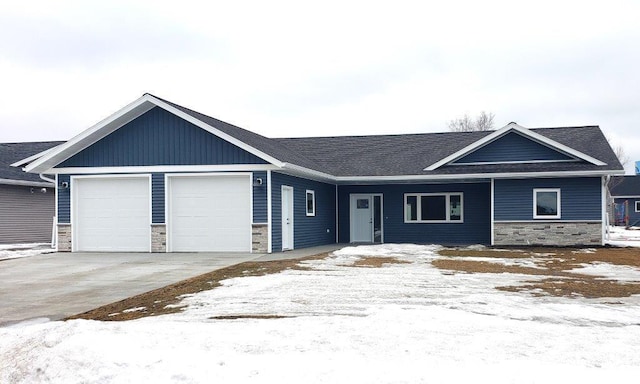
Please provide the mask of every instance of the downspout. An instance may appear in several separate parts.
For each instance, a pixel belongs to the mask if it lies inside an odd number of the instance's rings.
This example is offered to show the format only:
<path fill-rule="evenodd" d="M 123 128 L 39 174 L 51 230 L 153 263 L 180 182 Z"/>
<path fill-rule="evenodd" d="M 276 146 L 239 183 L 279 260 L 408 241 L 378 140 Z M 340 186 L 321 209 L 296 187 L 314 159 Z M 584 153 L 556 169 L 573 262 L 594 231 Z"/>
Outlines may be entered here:
<path fill-rule="evenodd" d="M 54 187 L 54 197 L 55 203 L 54 201 L 55 206 L 54 215 L 52 219 L 52 227 L 51 244 L 51 248 L 57 248 L 57 189 L 57 181 L 53 179 L 47 177 L 43 174 L 39 174 L 39 177 L 43 180 L 52 183 Z"/>
<path fill-rule="evenodd" d="M 602 245 L 605 245 L 606 241 L 609 240 L 609 234 L 610 236 L 609 227 L 609 214 L 608 210 L 609 206 L 609 190 L 608 186 L 612 175 L 607 175 L 602 178 L 603 182 L 602 191 L 603 196 L 602 197 L 603 206 L 602 209 L 603 210 L 602 217 L 602 234 L 603 240 Z"/>

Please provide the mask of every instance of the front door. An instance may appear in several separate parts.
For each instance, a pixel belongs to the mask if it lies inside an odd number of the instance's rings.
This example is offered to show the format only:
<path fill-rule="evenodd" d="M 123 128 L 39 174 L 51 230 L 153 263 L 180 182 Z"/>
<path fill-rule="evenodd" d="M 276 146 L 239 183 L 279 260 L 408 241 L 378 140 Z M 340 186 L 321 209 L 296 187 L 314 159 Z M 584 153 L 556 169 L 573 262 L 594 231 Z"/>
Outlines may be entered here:
<path fill-rule="evenodd" d="M 293 214 L 294 210 L 293 203 L 293 188 L 289 186 L 282 186 L 281 200 L 282 214 L 282 250 L 292 250 L 294 246 L 293 238 L 294 240 Z"/>
<path fill-rule="evenodd" d="M 382 194 L 351 194 L 350 199 L 350 242 L 362 242 L 371 243 L 375 242 L 379 243 L 383 242 L 382 233 Z"/>

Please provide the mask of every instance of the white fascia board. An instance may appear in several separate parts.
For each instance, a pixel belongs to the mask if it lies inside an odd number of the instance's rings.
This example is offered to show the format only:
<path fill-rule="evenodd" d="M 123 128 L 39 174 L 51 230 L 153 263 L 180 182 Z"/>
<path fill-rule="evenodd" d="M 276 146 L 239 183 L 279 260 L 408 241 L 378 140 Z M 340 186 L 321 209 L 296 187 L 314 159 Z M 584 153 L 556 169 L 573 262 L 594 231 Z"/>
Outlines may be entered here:
<path fill-rule="evenodd" d="M 336 177 L 335 180 L 340 183 L 354 182 L 361 183 L 372 182 L 376 183 L 381 182 L 426 181 L 424 182 L 435 181 L 443 181 L 465 179 L 484 179 L 488 180 L 492 178 L 496 179 L 529 178 L 547 178 L 570 177 L 603 176 L 614 174 L 620 174 L 625 171 L 559 171 L 557 172 L 528 172 L 512 173 L 458 174 L 436 175 L 415 175 L 393 176 L 368 176 L 346 177 Z"/>
<path fill-rule="evenodd" d="M 294 175 L 297 175 L 323 182 L 329 182 L 334 183 L 338 178 L 330 174 L 310 169 L 292 164 L 288 163 L 284 163 L 281 169 L 283 172 Z"/>
<path fill-rule="evenodd" d="M 20 180 L 6 179 L 0 179 L 0 185 L 7 185 L 22 186 L 43 187 L 55 187 L 55 184 L 50 183 L 46 182 L 37 182 Z"/>
<path fill-rule="evenodd" d="M 154 104 L 197 126 L 222 139 L 266 161 L 279 167 L 283 167 L 284 163 L 277 159 L 239 140 L 232 136 L 227 134 L 212 126 L 188 114 L 181 111 L 165 102 L 150 95 L 147 95 Z"/>
<path fill-rule="evenodd" d="M 119 128 L 123 125 L 148 111 L 154 107 L 153 101 L 149 100 L 148 95 L 144 95 L 131 103 L 64 143 L 52 149 L 52 151 L 45 154 L 28 165 L 23 169 L 27 172 L 38 173 L 46 173 L 44 171 L 101 139 Z"/>
<path fill-rule="evenodd" d="M 629 195 L 613 196 L 612 194 L 611 198 L 616 199 L 640 199 L 640 195 Z"/>
<path fill-rule="evenodd" d="M 534 132 L 515 123 L 510 123 L 498 130 L 497 130 L 481 139 L 442 159 L 424 169 L 426 171 L 432 171 L 461 157 L 474 151 L 506 134 L 510 131 L 516 131 L 521 134 L 545 145 L 578 158 L 599 166 L 606 165 L 606 163 L 585 154 L 544 136 Z"/>
<path fill-rule="evenodd" d="M 24 159 L 18 161 L 12 164 L 10 164 L 10 166 L 15 167 L 20 167 L 26 164 L 30 163 L 39 158 L 51 152 L 57 148 L 59 146 L 63 144 L 59 144 L 58 146 L 55 146 L 46 150 L 36 154 Z"/>
<path fill-rule="evenodd" d="M 109 174 L 132 173 L 164 173 L 187 172 L 218 172 L 259 171 L 276 170 L 280 168 L 270 164 L 232 164 L 228 165 L 171 165 L 149 166 L 135 166 L 113 167 L 78 167 L 52 168 L 43 173 L 50 174 Z"/>

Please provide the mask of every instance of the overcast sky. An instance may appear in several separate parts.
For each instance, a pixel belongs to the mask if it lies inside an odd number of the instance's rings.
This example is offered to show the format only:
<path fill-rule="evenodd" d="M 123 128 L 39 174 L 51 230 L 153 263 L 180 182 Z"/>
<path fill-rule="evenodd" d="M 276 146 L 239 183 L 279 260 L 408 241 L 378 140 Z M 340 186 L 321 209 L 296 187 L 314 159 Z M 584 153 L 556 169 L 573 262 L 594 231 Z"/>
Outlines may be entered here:
<path fill-rule="evenodd" d="M 473 116 L 484 110 L 496 114 L 496 129 L 512 121 L 526 127 L 599 125 L 616 145 L 623 145 L 632 161 L 640 160 L 640 1 L 632 1 L 408 1 L 203 1 L 10 1 L 0 0 L 0 142 L 67 140 L 147 92 L 270 137 L 348 135 L 447 131 L 447 122 L 465 114 Z"/>

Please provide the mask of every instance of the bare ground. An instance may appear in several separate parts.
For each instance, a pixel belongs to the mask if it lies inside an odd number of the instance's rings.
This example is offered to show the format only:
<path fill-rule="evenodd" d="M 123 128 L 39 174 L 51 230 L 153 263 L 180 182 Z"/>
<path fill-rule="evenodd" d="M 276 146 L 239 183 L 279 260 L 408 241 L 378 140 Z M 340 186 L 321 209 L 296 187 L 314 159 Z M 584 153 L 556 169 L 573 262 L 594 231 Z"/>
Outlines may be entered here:
<path fill-rule="evenodd" d="M 536 276 L 550 276 L 542 280 L 524 280 L 522 285 L 497 287 L 498 291 L 527 292 L 534 295 L 543 295 L 596 298 L 609 297 L 614 298 L 640 294 L 640 283 L 623 283 L 602 277 L 571 272 L 572 269 L 579 268 L 586 264 L 601 262 L 640 268 L 640 249 L 626 248 L 600 248 L 588 250 L 569 248 L 528 248 L 520 250 L 504 250 L 488 248 L 478 250 L 448 248 L 438 251 L 444 259 L 436 259 L 431 263 L 437 268 L 454 273 L 509 273 Z M 118 321 L 129 320 L 150 316 L 179 312 L 182 308 L 178 305 L 182 296 L 219 287 L 221 281 L 232 277 L 257 276 L 277 273 L 289 269 L 310 270 L 300 265 L 300 261 L 322 259 L 328 257 L 328 252 L 300 259 L 259 262 L 247 262 L 228 267 L 198 276 L 161 288 L 100 307 L 81 314 L 72 316 L 66 319 L 89 319 L 107 321 Z M 402 264 L 407 262 L 391 257 L 364 257 L 354 262 L 353 267 L 376 268 L 391 264 Z M 538 268 L 502 264 L 488 261 L 464 260 L 465 257 L 507 258 L 518 259 L 528 258 L 534 261 Z M 262 315 L 256 318 L 278 318 L 278 316 Z"/>

